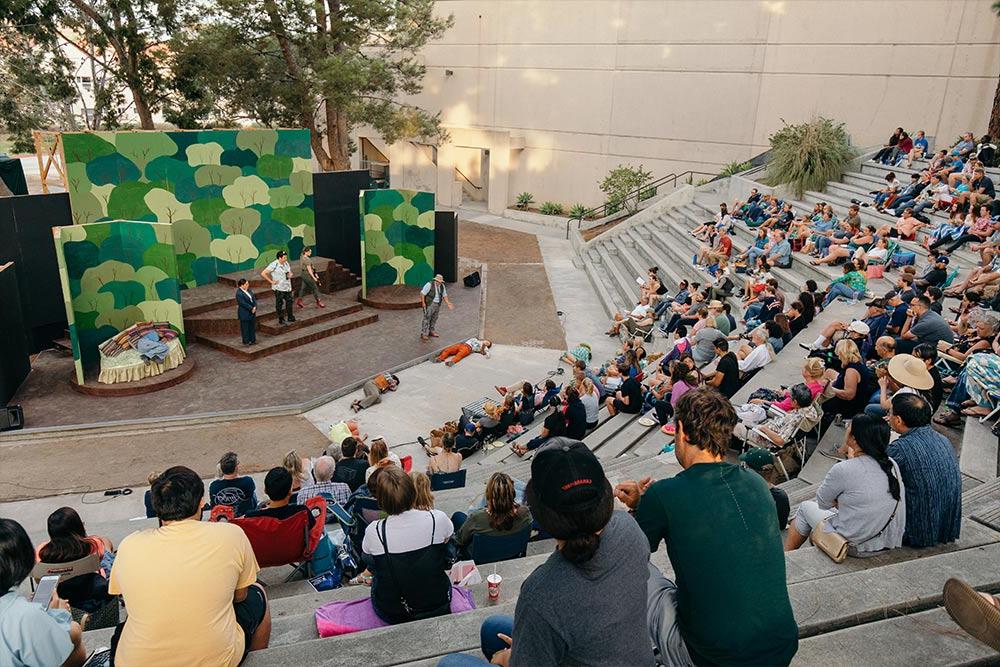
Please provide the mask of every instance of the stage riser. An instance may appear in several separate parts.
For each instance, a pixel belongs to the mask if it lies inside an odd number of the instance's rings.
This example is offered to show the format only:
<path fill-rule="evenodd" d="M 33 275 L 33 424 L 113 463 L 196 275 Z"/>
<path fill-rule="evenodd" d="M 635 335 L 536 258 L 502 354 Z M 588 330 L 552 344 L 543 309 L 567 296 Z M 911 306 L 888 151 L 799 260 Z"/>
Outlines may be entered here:
<path fill-rule="evenodd" d="M 342 266 L 333 261 L 322 258 L 317 258 L 315 264 L 321 291 L 330 292 L 360 285 L 360 278 Z M 270 284 L 260 276 L 260 271 L 254 271 L 231 273 L 218 276 L 218 282 L 235 288 L 240 278 L 248 278 L 252 289 L 270 289 Z M 301 282 L 301 277 L 297 275 L 292 278 L 293 290 L 297 291 Z M 299 268 L 297 262 L 293 267 L 293 272 Z"/>
<path fill-rule="evenodd" d="M 226 299 L 215 302 L 193 307 L 183 306 L 184 291 L 181 294 L 182 302 L 182 306 L 185 317 L 208 313 L 223 308 L 230 308 L 235 309 L 237 304 L 235 298 Z M 187 320 L 185 320 L 185 326 L 187 326 Z"/>
<path fill-rule="evenodd" d="M 247 347 L 237 344 L 235 346 L 209 338 L 199 337 L 198 343 L 218 350 L 241 361 L 251 361 L 301 346 L 335 335 L 377 322 L 379 317 L 376 313 L 372 315 L 326 329 L 272 346 L 261 345 L 262 342 L 266 342 L 266 338 L 258 341 L 259 347 Z"/>
<path fill-rule="evenodd" d="M 334 319 L 360 311 L 363 307 L 359 304 L 338 308 L 317 309 L 310 300 L 307 310 L 294 308 L 297 321 L 283 327 L 277 324 L 277 313 L 272 310 L 258 316 L 258 333 L 277 335 L 317 323 Z M 185 319 L 185 331 L 187 335 L 201 336 L 210 335 L 236 335 L 241 332 L 234 305 L 231 318 L 197 318 Z M 273 301 L 268 301 L 266 307 L 273 308 Z"/>
<path fill-rule="evenodd" d="M 70 387 L 76 392 L 90 396 L 107 397 L 120 397 L 140 395 L 156 392 L 179 384 L 190 378 L 197 366 L 196 362 L 189 357 L 179 366 L 159 375 L 150 377 L 138 382 L 131 382 L 116 384 L 103 384 L 93 380 L 82 386 L 77 384 L 75 374 L 68 379 Z"/>

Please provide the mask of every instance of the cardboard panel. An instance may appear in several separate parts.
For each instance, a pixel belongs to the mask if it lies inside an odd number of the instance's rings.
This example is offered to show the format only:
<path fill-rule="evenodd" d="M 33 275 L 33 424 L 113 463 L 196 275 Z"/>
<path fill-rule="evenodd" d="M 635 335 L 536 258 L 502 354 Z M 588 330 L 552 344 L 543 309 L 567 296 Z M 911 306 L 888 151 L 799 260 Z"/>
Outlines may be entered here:
<path fill-rule="evenodd" d="M 22 316 L 18 280 L 14 264 L 0 264 L 0 405 L 6 404 L 17 390 L 30 371 L 28 343 L 25 333 L 26 328 Z"/>

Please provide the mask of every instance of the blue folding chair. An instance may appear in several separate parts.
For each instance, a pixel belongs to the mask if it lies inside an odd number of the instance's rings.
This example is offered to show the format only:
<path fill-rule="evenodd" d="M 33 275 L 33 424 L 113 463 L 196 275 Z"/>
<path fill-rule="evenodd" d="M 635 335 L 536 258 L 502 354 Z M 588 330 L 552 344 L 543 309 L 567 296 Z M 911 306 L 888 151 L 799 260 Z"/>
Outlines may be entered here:
<path fill-rule="evenodd" d="M 493 536 L 481 534 L 474 534 L 472 540 L 470 548 L 470 555 L 477 565 L 486 564 L 511 559 L 525 557 L 531 531 L 530 526 L 518 533 L 505 536 Z"/>
<path fill-rule="evenodd" d="M 465 487 L 467 469 L 461 469 L 457 471 L 448 473 L 434 473 L 429 476 L 430 480 L 430 487 L 431 491 L 438 491 Z"/>

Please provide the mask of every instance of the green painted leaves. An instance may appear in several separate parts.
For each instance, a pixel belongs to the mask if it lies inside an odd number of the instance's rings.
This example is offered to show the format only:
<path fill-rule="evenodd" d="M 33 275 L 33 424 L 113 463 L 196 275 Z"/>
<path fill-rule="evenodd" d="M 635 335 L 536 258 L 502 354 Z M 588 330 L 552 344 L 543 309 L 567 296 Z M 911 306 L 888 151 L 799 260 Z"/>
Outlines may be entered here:
<path fill-rule="evenodd" d="M 368 190 L 361 194 L 361 220 L 364 261 L 364 289 L 384 285 L 403 284 L 420 287 L 433 277 L 434 215 L 434 199 L 431 193 L 408 190 Z M 274 217 L 278 218 L 278 211 L 274 211 Z"/>

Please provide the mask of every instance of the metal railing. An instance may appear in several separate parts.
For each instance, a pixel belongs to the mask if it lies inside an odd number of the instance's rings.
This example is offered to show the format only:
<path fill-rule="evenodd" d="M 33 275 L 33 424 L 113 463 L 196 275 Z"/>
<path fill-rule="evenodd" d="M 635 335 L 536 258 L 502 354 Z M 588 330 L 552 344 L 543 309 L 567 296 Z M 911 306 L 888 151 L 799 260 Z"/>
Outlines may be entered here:
<path fill-rule="evenodd" d="M 578 231 L 581 227 L 584 219 L 598 219 L 603 218 L 623 210 L 635 210 L 641 202 L 656 196 L 660 188 L 669 184 L 672 187 L 676 187 L 679 179 L 687 179 L 688 184 L 692 182 L 695 176 L 714 177 L 713 173 L 690 170 L 679 173 L 673 173 L 646 183 L 631 191 L 621 198 L 606 201 L 599 206 L 584 211 L 578 215 L 568 218 L 566 226 L 566 238 L 569 238 L 571 222 L 576 221 Z"/>

